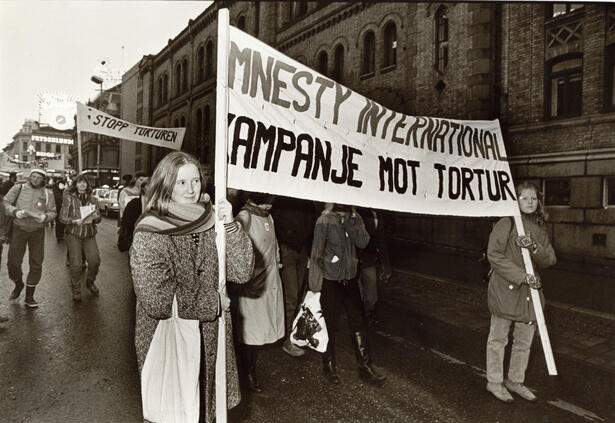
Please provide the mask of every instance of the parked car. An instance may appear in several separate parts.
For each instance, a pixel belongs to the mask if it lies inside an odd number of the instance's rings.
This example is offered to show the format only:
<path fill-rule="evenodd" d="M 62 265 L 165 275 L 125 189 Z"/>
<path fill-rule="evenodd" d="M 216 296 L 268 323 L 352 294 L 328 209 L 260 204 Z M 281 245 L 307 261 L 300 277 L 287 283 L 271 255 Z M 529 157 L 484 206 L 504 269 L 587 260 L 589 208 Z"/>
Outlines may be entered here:
<path fill-rule="evenodd" d="M 119 213 L 118 193 L 118 189 L 108 189 L 98 200 L 98 207 L 101 212 L 106 216 L 110 216 L 112 214 Z"/>
<path fill-rule="evenodd" d="M 109 188 L 96 188 L 92 190 L 92 191 L 93 196 L 95 197 L 97 201 L 100 201 L 103 195 L 109 191 Z"/>

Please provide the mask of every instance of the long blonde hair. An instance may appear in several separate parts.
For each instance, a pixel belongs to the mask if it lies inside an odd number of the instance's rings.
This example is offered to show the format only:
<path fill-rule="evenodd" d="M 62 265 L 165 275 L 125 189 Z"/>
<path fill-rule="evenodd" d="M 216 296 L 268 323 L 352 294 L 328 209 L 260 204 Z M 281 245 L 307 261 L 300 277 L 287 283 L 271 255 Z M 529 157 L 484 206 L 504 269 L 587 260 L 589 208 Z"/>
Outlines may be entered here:
<path fill-rule="evenodd" d="M 516 194 L 518 198 L 523 190 L 529 189 L 534 191 L 537 197 L 536 220 L 538 224 L 544 228 L 546 224 L 548 218 L 548 214 L 544 208 L 544 196 L 532 182 L 524 181 L 516 186 Z"/>
<path fill-rule="evenodd" d="M 201 193 L 205 188 L 205 180 L 200 163 L 194 155 L 181 151 L 176 151 L 168 154 L 160 161 L 155 169 L 145 192 L 145 206 L 143 212 L 155 211 L 158 215 L 166 216 L 168 213 L 168 208 L 176 181 L 179 168 L 184 165 L 189 164 L 195 165 L 198 169 L 201 183 Z"/>

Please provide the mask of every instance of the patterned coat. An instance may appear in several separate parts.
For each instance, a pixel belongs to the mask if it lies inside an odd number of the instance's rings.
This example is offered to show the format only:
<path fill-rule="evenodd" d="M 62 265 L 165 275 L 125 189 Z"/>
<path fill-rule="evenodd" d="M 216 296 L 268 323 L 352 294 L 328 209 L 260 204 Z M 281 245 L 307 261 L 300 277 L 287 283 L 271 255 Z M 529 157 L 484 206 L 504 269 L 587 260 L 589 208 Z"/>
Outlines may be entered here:
<path fill-rule="evenodd" d="M 135 340 L 138 365 L 140 373 L 159 320 L 169 318 L 171 314 L 173 295 L 177 297 L 179 318 L 200 320 L 202 347 L 200 383 L 201 406 L 200 421 L 211 422 L 215 417 L 215 367 L 217 344 L 219 301 L 217 289 L 218 281 L 218 260 L 215 242 L 215 231 L 213 228 L 199 234 L 198 248 L 190 235 L 172 236 L 148 232 L 136 232 L 130 254 L 131 269 L 137 302 L 136 307 Z M 227 281 L 245 284 L 250 279 L 253 269 L 254 259 L 251 241 L 243 229 L 233 233 L 226 233 L 227 263 Z M 226 321 L 227 404 L 230 409 L 240 402 L 240 394 L 230 312 L 226 311 Z"/>

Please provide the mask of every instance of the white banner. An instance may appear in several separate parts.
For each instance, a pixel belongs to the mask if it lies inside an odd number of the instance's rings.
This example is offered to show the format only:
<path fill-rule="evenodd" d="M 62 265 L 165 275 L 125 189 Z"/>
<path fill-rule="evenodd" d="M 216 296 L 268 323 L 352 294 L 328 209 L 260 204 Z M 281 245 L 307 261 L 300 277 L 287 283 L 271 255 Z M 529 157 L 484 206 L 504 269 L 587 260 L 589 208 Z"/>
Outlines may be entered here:
<path fill-rule="evenodd" d="M 498 121 L 466 121 L 406 115 L 387 109 L 284 55 L 240 30 L 230 26 L 229 85 L 228 187 L 307 199 L 426 214 L 473 216 L 498 216 L 518 214 L 515 192 Z"/>
<path fill-rule="evenodd" d="M 78 131 L 82 131 L 96 133 L 137 142 L 178 150 L 181 148 L 185 132 L 185 128 L 156 128 L 137 125 L 120 119 L 91 107 L 83 105 L 82 103 L 77 102 L 77 121 Z"/>

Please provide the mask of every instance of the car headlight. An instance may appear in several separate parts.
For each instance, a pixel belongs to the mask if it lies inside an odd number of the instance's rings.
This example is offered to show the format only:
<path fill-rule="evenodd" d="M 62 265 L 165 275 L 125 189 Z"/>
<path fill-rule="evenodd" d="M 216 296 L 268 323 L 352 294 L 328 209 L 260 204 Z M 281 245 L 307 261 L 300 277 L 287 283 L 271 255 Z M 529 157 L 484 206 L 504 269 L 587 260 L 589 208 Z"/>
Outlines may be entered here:
<path fill-rule="evenodd" d="M 118 203 L 114 203 L 113 202 L 112 207 L 117 207 L 120 205 Z"/>

